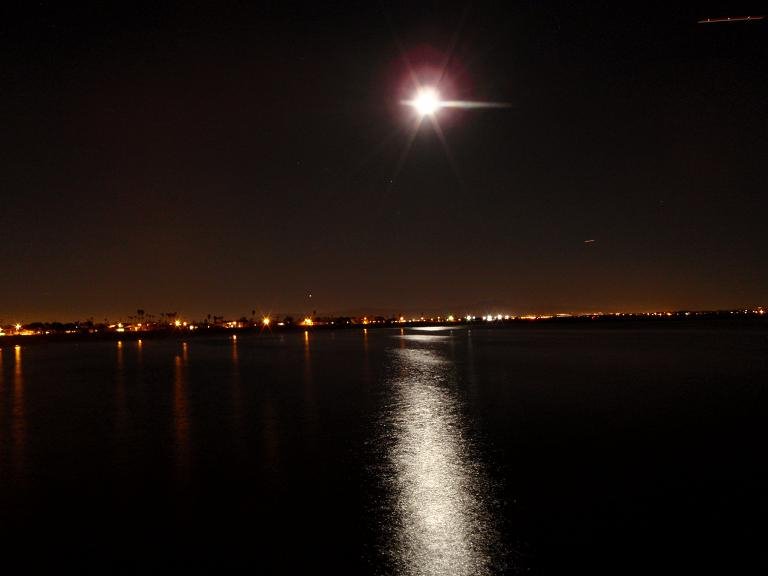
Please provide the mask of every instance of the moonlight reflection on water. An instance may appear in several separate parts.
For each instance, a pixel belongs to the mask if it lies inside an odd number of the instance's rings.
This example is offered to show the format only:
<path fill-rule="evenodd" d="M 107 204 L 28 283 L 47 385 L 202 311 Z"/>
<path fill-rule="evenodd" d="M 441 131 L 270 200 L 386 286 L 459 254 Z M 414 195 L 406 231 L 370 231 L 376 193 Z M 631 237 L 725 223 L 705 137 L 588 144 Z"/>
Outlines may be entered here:
<path fill-rule="evenodd" d="M 453 363 L 434 349 L 424 347 L 447 340 L 444 336 L 410 335 L 403 337 L 403 343 L 413 343 L 416 347 L 402 347 L 393 351 L 392 400 L 386 411 L 384 431 L 390 438 L 386 457 L 390 490 L 392 523 L 385 547 L 397 574 L 436 575 L 493 574 L 499 560 L 496 556 L 497 524 L 491 504 L 491 487 L 485 469 L 477 454 L 459 397 L 451 385 L 455 378 Z"/>

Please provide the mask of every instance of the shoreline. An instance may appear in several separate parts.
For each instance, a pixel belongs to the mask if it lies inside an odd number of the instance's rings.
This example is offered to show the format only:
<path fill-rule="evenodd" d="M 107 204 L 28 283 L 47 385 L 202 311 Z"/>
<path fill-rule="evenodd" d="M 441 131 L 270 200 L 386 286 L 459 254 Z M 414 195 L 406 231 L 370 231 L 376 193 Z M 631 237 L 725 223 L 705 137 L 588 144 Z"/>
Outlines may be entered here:
<path fill-rule="evenodd" d="M 558 317 L 534 319 L 484 320 L 444 322 L 402 322 L 342 325 L 303 325 L 277 326 L 266 329 L 260 326 L 237 328 L 214 327 L 191 330 L 170 329 L 120 332 L 115 331 L 18 335 L 7 334 L 0 336 L 0 348 L 46 343 L 157 340 L 186 340 L 208 337 L 257 336 L 268 336 L 287 333 L 396 329 L 442 328 L 446 329 L 523 330 L 569 328 L 582 329 L 594 328 L 607 329 L 689 329 L 696 328 L 726 330 L 731 329 L 745 330 L 768 329 L 768 317 L 756 314 L 734 316 L 730 314 L 716 313 L 685 316 L 614 316 Z"/>

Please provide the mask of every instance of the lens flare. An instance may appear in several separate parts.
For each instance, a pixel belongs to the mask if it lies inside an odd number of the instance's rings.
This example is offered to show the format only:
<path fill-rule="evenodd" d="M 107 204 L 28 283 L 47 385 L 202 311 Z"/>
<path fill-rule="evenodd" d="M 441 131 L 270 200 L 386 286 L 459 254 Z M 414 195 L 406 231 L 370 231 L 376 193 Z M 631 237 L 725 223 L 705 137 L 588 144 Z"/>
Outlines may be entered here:
<path fill-rule="evenodd" d="M 439 93 L 435 88 L 427 87 L 419 89 L 413 99 L 400 101 L 401 103 L 414 108 L 420 117 L 434 116 L 437 111 L 442 108 L 476 109 L 487 108 L 507 108 L 511 106 L 509 103 L 503 102 L 474 101 L 456 100 L 442 100 Z"/>

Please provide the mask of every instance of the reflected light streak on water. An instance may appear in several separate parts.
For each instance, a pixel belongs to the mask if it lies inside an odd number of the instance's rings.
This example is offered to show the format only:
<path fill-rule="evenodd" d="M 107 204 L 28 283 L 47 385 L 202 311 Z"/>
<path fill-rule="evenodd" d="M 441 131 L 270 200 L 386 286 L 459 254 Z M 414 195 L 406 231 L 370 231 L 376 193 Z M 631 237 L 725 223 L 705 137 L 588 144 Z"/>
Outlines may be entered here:
<path fill-rule="evenodd" d="M 136 382 L 143 382 L 143 343 L 141 339 L 136 340 Z"/>
<path fill-rule="evenodd" d="M 304 380 L 307 387 L 307 399 L 311 401 L 312 368 L 311 359 L 310 336 L 308 331 L 304 331 L 303 336 L 304 369 Z"/>
<path fill-rule="evenodd" d="M 444 332 L 456 330 L 463 330 L 468 327 L 462 325 L 452 326 L 447 326 L 443 325 L 441 326 L 415 326 L 410 328 L 410 330 L 426 332 Z M 402 328 L 401 333 L 402 335 Z"/>
<path fill-rule="evenodd" d="M 3 349 L 0 347 L 0 478 L 2 478 L 4 468 L 5 460 L 2 448 L 4 444 L 2 435 L 3 431 L 3 407 L 2 400 L 3 402 L 4 382 L 3 355 Z"/>
<path fill-rule="evenodd" d="M 234 434 L 234 440 L 240 447 L 240 441 L 242 434 L 242 427 L 244 418 L 243 413 L 242 385 L 241 383 L 240 364 L 237 340 L 232 339 L 231 362 L 231 391 L 232 413 L 231 421 Z"/>
<path fill-rule="evenodd" d="M 498 524 L 490 505 L 490 485 L 483 466 L 477 457 L 459 399 L 450 385 L 453 377 L 453 365 L 431 350 L 420 348 L 401 348 L 393 351 L 398 372 L 394 386 L 396 399 L 389 409 L 388 428 L 394 439 L 388 454 L 394 500 L 395 531 L 389 544 L 389 553 L 399 574 L 430 575 L 479 575 L 492 573 L 498 560 L 493 558 Z M 437 342 L 443 338 L 431 336 Z"/>
<path fill-rule="evenodd" d="M 125 379 L 124 356 L 123 341 L 118 341 L 117 344 L 115 380 L 116 386 L 116 411 L 115 424 L 118 434 L 124 434 L 127 417 L 126 404 Z"/>
<path fill-rule="evenodd" d="M 13 450 L 13 459 L 14 465 L 17 475 L 21 475 L 25 465 L 24 460 L 25 456 L 26 436 L 26 419 L 24 395 L 24 386 L 22 366 L 22 346 L 16 345 L 14 349 L 13 396 L 11 408 L 11 434 Z"/>
<path fill-rule="evenodd" d="M 308 330 L 305 330 L 303 336 L 303 350 L 304 360 L 303 364 L 304 396 L 304 412 L 303 425 L 306 426 L 304 433 L 309 446 L 316 441 L 318 430 L 320 423 L 318 417 L 318 410 L 316 394 L 315 378 L 313 373 L 312 352 L 311 344 L 314 337 Z"/>
<path fill-rule="evenodd" d="M 183 356 L 176 355 L 174 359 L 173 396 L 173 410 L 174 432 L 177 462 L 179 468 L 184 469 L 189 465 L 189 429 L 190 428 L 188 408 L 186 378 L 185 372 L 187 365 L 187 348 L 186 343 L 183 344 Z"/>

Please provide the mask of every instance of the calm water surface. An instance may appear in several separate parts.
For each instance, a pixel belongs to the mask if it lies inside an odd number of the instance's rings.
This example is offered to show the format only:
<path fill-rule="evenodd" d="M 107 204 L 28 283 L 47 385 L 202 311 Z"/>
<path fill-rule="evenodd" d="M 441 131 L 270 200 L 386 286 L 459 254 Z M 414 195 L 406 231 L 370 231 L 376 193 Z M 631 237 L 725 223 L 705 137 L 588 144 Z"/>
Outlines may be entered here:
<path fill-rule="evenodd" d="M 384 329 L 144 341 L 45 343 L 0 348 L 0 569 L 50 573 L 67 569 L 85 573 L 324 573 L 431 575 L 692 572 L 703 568 L 752 573 L 765 566 L 765 452 L 768 368 L 768 332 L 759 328 L 547 327 L 494 330 Z"/>

